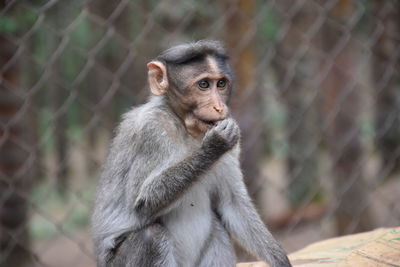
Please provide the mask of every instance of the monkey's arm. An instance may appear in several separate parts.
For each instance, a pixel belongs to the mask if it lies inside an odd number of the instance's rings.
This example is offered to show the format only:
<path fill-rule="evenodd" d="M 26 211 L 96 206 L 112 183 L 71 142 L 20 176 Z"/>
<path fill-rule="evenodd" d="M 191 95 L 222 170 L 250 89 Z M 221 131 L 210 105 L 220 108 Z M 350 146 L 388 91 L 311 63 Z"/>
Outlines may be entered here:
<path fill-rule="evenodd" d="M 224 139 L 210 131 L 210 133 L 203 142 L 202 146 L 183 159 L 175 163 L 164 163 L 164 166 L 156 167 L 160 170 L 147 176 L 140 188 L 139 194 L 134 202 L 134 211 L 141 214 L 143 218 L 148 219 L 170 206 L 184 194 L 199 178 L 207 170 L 230 148 Z M 167 159 L 182 156 L 177 153 L 165 153 L 169 149 L 163 149 L 159 147 L 153 153 L 159 153 L 164 150 L 164 154 L 159 156 Z M 221 125 L 217 130 L 225 125 Z"/>
<path fill-rule="evenodd" d="M 243 182 L 242 174 L 239 168 L 239 163 L 237 162 L 234 167 L 230 166 L 228 182 L 229 194 L 222 194 L 230 199 L 221 199 L 218 209 L 223 223 L 228 230 L 247 250 L 261 259 L 267 262 L 273 267 L 287 267 L 291 266 L 286 255 L 286 254 L 262 222 L 250 198 Z"/>
<path fill-rule="evenodd" d="M 200 149 L 181 161 L 171 166 L 167 167 L 159 174 L 152 177 L 147 177 L 141 188 L 139 194 L 134 204 L 135 211 L 149 217 L 155 214 L 165 207 L 167 207 L 176 200 L 181 197 L 184 192 L 189 189 L 192 184 L 198 180 L 199 176 L 211 166 L 215 162 L 216 158 L 210 157 L 205 150 Z"/>
<path fill-rule="evenodd" d="M 138 213 L 144 215 L 144 218 L 150 218 L 169 206 L 177 200 L 198 180 L 200 176 L 212 166 L 225 152 L 231 149 L 234 144 L 236 144 L 239 137 L 238 132 L 239 130 L 233 120 L 227 119 L 206 133 L 201 146 L 184 159 L 174 164 L 166 163 L 164 167 L 158 167 L 159 171 L 148 176 L 141 186 L 138 196 L 134 203 L 134 210 Z M 164 155 L 158 155 L 159 158 L 172 158 L 180 153 L 168 154 L 172 149 L 166 149 L 165 141 L 159 145 L 152 153 L 157 155 L 161 150 Z M 151 131 L 147 133 L 151 136 Z M 152 147 L 156 147 L 152 142 Z"/>

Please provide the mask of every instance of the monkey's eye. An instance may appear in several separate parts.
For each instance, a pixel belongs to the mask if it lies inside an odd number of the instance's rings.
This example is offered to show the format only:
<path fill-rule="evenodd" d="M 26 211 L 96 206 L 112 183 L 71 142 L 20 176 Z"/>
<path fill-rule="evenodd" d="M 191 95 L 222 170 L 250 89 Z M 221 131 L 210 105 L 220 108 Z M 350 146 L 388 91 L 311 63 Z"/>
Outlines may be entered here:
<path fill-rule="evenodd" d="M 202 89 L 206 89 L 209 88 L 210 85 L 208 81 L 206 80 L 202 80 L 198 82 L 198 86 Z"/>
<path fill-rule="evenodd" d="M 218 80 L 217 85 L 217 87 L 222 88 L 226 86 L 226 80 L 224 79 L 220 79 L 222 80 Z"/>

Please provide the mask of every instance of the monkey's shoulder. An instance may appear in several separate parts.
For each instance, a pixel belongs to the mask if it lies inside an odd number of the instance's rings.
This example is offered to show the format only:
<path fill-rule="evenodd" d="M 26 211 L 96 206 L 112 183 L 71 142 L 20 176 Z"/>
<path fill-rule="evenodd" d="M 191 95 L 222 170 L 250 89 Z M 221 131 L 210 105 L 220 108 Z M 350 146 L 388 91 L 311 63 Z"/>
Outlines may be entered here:
<path fill-rule="evenodd" d="M 185 136 L 183 133 L 186 133 L 181 122 L 179 120 L 170 110 L 166 109 L 164 105 L 158 105 L 151 101 L 143 105 L 133 108 L 122 116 L 123 118 L 117 130 L 117 138 L 128 140 L 129 139 L 137 143 L 149 143 L 165 145 L 173 143 L 180 143 Z"/>

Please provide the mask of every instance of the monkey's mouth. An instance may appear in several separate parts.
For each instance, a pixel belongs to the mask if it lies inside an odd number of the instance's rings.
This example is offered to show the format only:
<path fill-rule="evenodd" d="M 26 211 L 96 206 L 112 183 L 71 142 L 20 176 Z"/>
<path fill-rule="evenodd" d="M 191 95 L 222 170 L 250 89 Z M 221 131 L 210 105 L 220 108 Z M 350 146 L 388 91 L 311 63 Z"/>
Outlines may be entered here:
<path fill-rule="evenodd" d="M 218 124 L 221 120 L 222 119 L 218 120 L 204 120 L 200 119 L 198 120 L 205 124 L 212 127 L 218 125 Z"/>

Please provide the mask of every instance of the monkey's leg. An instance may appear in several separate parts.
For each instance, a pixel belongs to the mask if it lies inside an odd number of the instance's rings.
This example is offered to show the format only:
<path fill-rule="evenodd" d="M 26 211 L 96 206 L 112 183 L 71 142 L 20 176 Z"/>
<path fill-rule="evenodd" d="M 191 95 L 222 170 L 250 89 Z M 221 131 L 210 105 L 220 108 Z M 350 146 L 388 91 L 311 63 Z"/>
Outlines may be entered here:
<path fill-rule="evenodd" d="M 172 253 L 172 244 L 167 231 L 164 226 L 158 223 L 155 223 L 139 231 L 140 232 L 129 233 L 119 245 L 116 249 L 115 253 L 107 266 L 116 267 L 162 267 L 173 267 L 177 266 L 176 262 Z"/>
<path fill-rule="evenodd" d="M 236 258 L 233 247 L 231 243 L 230 238 L 228 233 L 218 220 L 214 224 L 214 228 L 209 240 L 206 244 L 206 246 L 199 258 L 199 262 L 197 266 L 202 267 L 224 267 L 235 266 Z"/>

